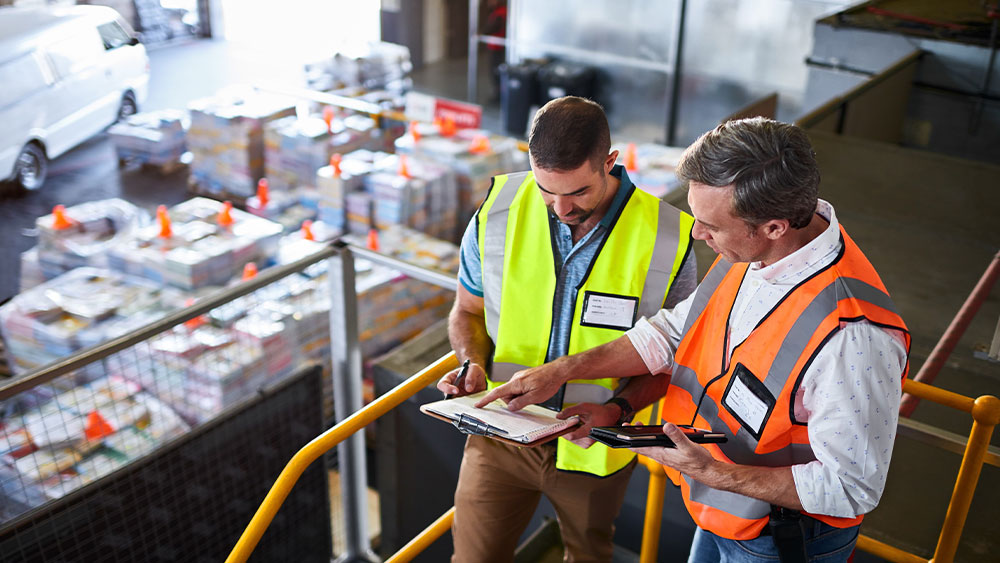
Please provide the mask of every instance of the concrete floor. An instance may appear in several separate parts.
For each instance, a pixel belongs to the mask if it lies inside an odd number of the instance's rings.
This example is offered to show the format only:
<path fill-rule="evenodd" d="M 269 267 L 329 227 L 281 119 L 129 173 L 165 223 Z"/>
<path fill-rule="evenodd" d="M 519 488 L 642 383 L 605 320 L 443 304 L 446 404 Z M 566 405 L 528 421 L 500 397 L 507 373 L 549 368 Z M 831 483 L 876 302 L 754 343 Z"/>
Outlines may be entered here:
<path fill-rule="evenodd" d="M 841 220 L 878 269 L 913 333 L 912 371 L 914 375 L 1000 246 L 1000 193 L 996 190 L 1000 167 L 873 143 L 816 134 L 814 139 L 824 177 L 820 195 L 834 203 Z M 187 198 L 185 170 L 165 176 L 137 169 L 120 170 L 110 141 L 103 133 L 53 162 L 49 182 L 41 191 L 22 197 L 0 199 L 0 291 L 0 301 L 16 294 L 20 253 L 35 244 L 28 231 L 36 218 L 58 203 L 67 204 L 119 196 L 151 210 L 158 204 L 173 204 Z M 901 437 L 897 446 L 886 496 L 881 506 L 867 519 L 863 532 L 926 557 L 931 555 L 953 485 L 959 457 Z M 151 94 L 143 109 L 182 107 L 191 99 L 209 94 L 234 82 L 252 83 L 265 77 L 273 84 L 300 85 L 299 66 L 257 49 L 208 41 L 151 52 Z M 975 348 L 990 343 L 1000 315 L 1000 290 L 994 290 L 936 382 L 942 387 L 971 396 L 1000 393 L 1000 365 L 974 357 Z M 1000 468 L 985 466 L 959 551 L 958 561 L 983 561 L 1000 552 L 992 510 L 1000 501 Z M 417 90 L 462 99 L 465 91 L 465 61 L 452 61 L 426 67 L 414 75 Z M 917 410 L 914 418 L 960 434 L 968 433 L 970 418 L 928 403 Z M 714 257 L 705 245 L 698 245 L 699 261 L 703 271 Z M 495 105 L 487 108 L 483 123 L 495 129 L 499 116 Z M 490 80 L 484 73 L 479 90 L 488 97 Z"/>

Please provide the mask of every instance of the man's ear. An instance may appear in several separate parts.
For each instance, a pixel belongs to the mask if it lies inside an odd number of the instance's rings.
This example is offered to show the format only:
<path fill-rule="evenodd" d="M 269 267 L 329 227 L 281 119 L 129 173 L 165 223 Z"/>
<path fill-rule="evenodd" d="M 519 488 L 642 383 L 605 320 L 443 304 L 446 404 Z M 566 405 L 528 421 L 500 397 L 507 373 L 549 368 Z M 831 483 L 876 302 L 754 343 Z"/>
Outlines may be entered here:
<path fill-rule="evenodd" d="M 777 240 L 779 239 L 790 231 L 790 225 L 788 220 L 782 219 L 773 219 L 766 222 L 763 225 L 759 226 L 766 237 L 771 240 Z"/>
<path fill-rule="evenodd" d="M 605 170 L 605 174 L 609 174 L 615 163 L 617 159 L 619 154 L 619 150 L 615 150 L 610 153 L 605 161 L 604 166 Z"/>

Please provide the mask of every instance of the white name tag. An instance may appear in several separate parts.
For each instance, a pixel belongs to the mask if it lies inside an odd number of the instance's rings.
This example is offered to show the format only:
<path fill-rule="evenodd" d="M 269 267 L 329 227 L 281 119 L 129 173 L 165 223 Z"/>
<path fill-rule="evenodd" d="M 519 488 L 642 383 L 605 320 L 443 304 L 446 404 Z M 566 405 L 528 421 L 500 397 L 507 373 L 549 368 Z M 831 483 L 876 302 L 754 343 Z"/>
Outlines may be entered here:
<path fill-rule="evenodd" d="M 581 325 L 622 330 L 629 330 L 634 324 L 639 298 L 596 293 L 588 291 L 585 294 L 581 321 Z"/>
<path fill-rule="evenodd" d="M 732 383 L 723 401 L 724 405 L 747 425 L 753 429 L 756 435 L 760 434 L 769 409 L 768 404 L 760 398 L 744 383 L 740 377 L 734 375 Z"/>

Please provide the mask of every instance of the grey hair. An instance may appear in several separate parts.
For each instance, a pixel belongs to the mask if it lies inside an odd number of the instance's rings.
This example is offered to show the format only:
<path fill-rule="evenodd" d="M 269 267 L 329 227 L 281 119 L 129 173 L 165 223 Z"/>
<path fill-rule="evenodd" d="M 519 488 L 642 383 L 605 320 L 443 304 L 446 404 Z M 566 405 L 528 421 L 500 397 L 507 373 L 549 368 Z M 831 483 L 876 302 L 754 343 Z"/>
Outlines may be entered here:
<path fill-rule="evenodd" d="M 794 125 L 759 117 L 729 121 L 704 134 L 685 151 L 676 171 L 679 178 L 685 182 L 695 181 L 713 187 L 733 186 L 732 207 L 734 214 L 749 224 L 756 226 L 773 219 L 787 219 L 792 228 L 802 228 L 808 225 L 816 209 L 820 179 L 820 173 L 811 144 L 804 130 Z"/>

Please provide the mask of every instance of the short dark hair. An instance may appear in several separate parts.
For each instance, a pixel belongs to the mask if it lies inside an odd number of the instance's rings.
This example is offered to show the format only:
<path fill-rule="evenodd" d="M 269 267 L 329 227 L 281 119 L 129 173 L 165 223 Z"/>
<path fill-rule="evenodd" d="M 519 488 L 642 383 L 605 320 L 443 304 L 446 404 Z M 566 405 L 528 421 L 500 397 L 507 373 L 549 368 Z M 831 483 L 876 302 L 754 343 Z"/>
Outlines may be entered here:
<path fill-rule="evenodd" d="M 539 109 L 534 116 L 529 137 L 529 151 L 535 166 L 545 170 L 568 171 L 578 169 L 585 161 L 590 161 L 594 170 L 598 170 L 610 152 L 611 145 L 609 127 L 605 113 L 601 105 L 591 100 L 574 96 L 568 96 L 551 100 Z"/>
<path fill-rule="evenodd" d="M 820 173 L 811 144 L 804 130 L 794 125 L 760 117 L 729 121 L 704 134 L 684 152 L 676 172 L 683 182 L 694 181 L 714 187 L 734 186 L 732 205 L 733 213 L 751 225 L 759 225 L 771 219 L 786 219 L 794 229 L 807 226 L 816 210 Z"/>

